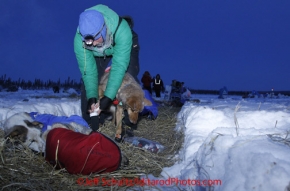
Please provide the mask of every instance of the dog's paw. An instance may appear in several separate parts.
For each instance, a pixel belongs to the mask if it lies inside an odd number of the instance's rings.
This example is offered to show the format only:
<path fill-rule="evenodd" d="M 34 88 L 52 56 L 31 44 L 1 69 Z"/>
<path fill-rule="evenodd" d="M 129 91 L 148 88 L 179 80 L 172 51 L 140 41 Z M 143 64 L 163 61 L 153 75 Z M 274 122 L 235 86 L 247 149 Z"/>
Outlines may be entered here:
<path fill-rule="evenodd" d="M 116 134 L 115 137 L 115 141 L 119 143 L 123 142 L 123 138 L 125 138 L 120 134 Z"/>
<path fill-rule="evenodd" d="M 120 138 L 115 137 L 115 141 L 119 143 L 123 142 L 122 141 L 122 139 Z"/>

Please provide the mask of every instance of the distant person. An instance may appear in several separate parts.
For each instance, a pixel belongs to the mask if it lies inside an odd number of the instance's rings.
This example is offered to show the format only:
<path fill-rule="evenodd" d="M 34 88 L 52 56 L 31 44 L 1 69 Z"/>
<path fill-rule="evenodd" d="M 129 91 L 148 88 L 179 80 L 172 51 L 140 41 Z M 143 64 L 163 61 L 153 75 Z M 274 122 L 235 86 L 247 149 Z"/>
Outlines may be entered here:
<path fill-rule="evenodd" d="M 93 113 L 99 98 L 98 91 L 98 87 L 99 81 L 105 71 L 109 62 L 112 60 L 112 64 L 110 70 L 110 75 L 108 81 L 108 85 L 103 96 L 100 100 L 99 107 L 101 111 L 106 109 L 111 105 L 122 82 L 125 72 L 129 72 L 136 80 L 139 70 L 139 62 L 138 53 L 139 49 L 138 38 L 132 34 L 133 19 L 131 24 L 127 22 L 127 19 L 122 19 L 118 14 L 108 7 L 104 5 L 97 5 L 83 11 L 79 17 L 79 25 L 76 32 L 74 40 L 74 50 L 82 77 L 81 100 L 82 117 L 89 123 L 94 131 L 98 130 L 99 126 L 99 116 L 94 116 L 90 119 L 90 113 Z"/>
<path fill-rule="evenodd" d="M 162 79 L 160 78 L 160 74 L 157 74 L 153 81 L 153 90 L 155 91 L 156 97 L 160 98 L 161 96 L 160 94 L 162 90 L 163 92 L 165 88 L 164 89 L 164 85 Z"/>
<path fill-rule="evenodd" d="M 174 87 L 176 86 L 176 80 L 174 80 L 176 79 L 172 80 L 171 86 Z"/>
<path fill-rule="evenodd" d="M 180 93 L 183 93 L 187 91 L 187 88 L 184 86 L 184 82 L 181 82 L 180 84 L 180 88 L 179 89 Z"/>
<path fill-rule="evenodd" d="M 180 93 L 180 89 L 181 83 L 178 81 L 174 79 L 173 81 L 172 79 L 172 85 L 171 83 L 172 88 L 172 92 L 175 92 Z"/>
<path fill-rule="evenodd" d="M 143 84 L 143 89 L 145 89 L 149 91 L 150 93 L 151 95 L 152 93 L 152 89 L 151 84 L 153 81 L 151 76 L 149 72 L 147 71 L 145 71 L 141 79 L 141 81 Z"/>

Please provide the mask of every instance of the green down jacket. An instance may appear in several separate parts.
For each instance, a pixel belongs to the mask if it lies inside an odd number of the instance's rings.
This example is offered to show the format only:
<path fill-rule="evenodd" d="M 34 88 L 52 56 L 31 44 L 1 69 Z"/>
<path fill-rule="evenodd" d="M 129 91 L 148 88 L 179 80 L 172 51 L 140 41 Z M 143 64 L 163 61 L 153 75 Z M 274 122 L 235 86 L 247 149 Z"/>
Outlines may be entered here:
<path fill-rule="evenodd" d="M 107 28 L 107 32 L 106 39 L 111 39 L 110 45 L 101 52 L 93 49 L 91 50 L 88 48 L 84 48 L 84 44 L 78 27 L 74 40 L 74 49 L 78 63 L 79 68 L 81 72 L 82 78 L 84 82 L 86 91 L 87 99 L 92 98 L 98 98 L 98 73 L 96 63 L 95 56 L 101 57 L 105 57 L 107 55 L 113 55 L 109 78 L 106 89 L 104 94 L 113 100 L 117 93 L 129 64 L 130 59 L 130 55 L 132 44 L 132 35 L 131 30 L 127 22 L 123 19 L 118 28 L 117 32 L 116 31 L 119 21 L 119 16 L 112 10 L 108 7 L 104 5 L 97 5 L 86 10 L 92 9 L 99 11 L 104 17 L 105 23 Z"/>

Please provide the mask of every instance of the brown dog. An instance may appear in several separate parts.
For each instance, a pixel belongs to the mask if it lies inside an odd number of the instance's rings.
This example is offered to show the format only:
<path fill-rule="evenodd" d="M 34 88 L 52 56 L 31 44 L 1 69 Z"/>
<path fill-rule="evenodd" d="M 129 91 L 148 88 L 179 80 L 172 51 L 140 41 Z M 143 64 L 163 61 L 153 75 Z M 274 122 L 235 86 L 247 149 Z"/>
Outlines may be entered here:
<path fill-rule="evenodd" d="M 145 95 L 143 90 L 139 83 L 137 83 L 135 79 L 128 73 L 126 73 L 123 79 L 121 86 L 118 91 L 116 97 L 116 98 L 119 102 L 120 103 L 116 106 L 112 104 L 110 110 L 113 114 L 113 122 L 114 120 L 117 128 L 116 131 L 116 139 L 121 139 L 122 127 L 122 122 L 123 114 L 124 110 L 127 110 L 129 117 L 130 122 L 134 124 L 136 124 L 138 120 L 138 116 L 140 112 L 144 109 L 144 106 L 150 106 L 152 105 L 151 101 L 145 98 Z M 110 73 L 105 73 L 102 77 L 100 81 L 99 88 L 99 96 L 100 98 L 104 96 L 104 94 L 109 76 Z"/>

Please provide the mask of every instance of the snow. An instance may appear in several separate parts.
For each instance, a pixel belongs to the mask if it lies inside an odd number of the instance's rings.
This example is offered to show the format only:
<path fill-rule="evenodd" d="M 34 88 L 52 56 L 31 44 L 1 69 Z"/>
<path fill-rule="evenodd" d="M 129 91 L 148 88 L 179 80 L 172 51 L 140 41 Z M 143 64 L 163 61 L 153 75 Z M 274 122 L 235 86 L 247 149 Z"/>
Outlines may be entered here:
<path fill-rule="evenodd" d="M 165 177 L 177 177 L 181 180 L 220 180 L 222 185 L 214 185 L 214 190 L 284 190 L 290 181 L 290 140 L 287 136 L 290 128 L 289 98 L 265 99 L 266 98 L 244 99 L 237 96 L 233 96 L 225 99 L 217 99 L 216 95 L 202 97 L 200 104 L 186 102 L 179 113 L 176 129 L 180 131 L 184 131 L 185 137 L 184 146 L 179 153 L 178 157 L 180 161 L 171 167 L 164 168 L 162 174 Z M 196 187 L 195 190 L 202 190 L 206 187 Z M 282 141 L 288 141 L 288 146 Z M 201 95 L 194 95 L 197 99 Z"/>
<path fill-rule="evenodd" d="M 277 98 L 254 98 L 242 99 L 241 96 L 229 96 L 224 99 L 218 99 L 218 95 L 200 95 L 197 94 L 190 96 L 194 99 L 199 99 L 201 103 L 186 102 L 177 116 L 176 131 L 182 131 L 185 136 L 183 146 L 175 157 L 178 162 L 172 166 L 164 168 L 160 177 L 148 176 L 146 181 L 160 180 L 156 186 L 163 190 L 172 190 L 175 188 L 170 187 L 175 181 L 181 189 L 188 190 L 207 190 L 224 191 L 261 190 L 266 191 L 281 190 L 285 190 L 290 181 L 290 138 L 287 137 L 290 130 L 290 98 L 286 96 L 281 96 Z M 16 113 L 25 111 L 30 112 L 36 111 L 40 113 L 46 113 L 60 116 L 81 115 L 80 102 L 79 98 L 67 98 L 73 93 L 77 93 L 72 90 L 65 92 L 67 93 L 54 94 L 52 90 L 42 90 L 36 91 L 20 90 L 17 92 L 0 92 L 0 111 L 1 129 L 6 118 Z M 214 184 L 211 188 L 203 183 Z M 164 184 L 167 180 L 171 180 L 168 184 Z M 188 184 L 200 184 L 199 186 Z"/>

